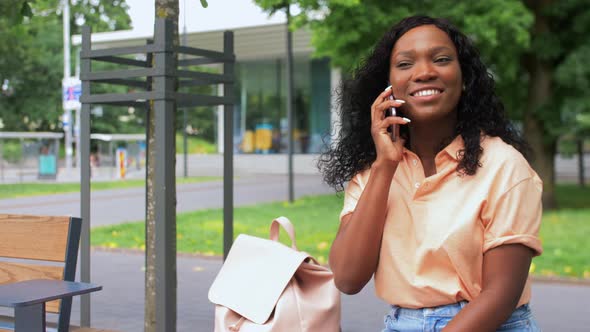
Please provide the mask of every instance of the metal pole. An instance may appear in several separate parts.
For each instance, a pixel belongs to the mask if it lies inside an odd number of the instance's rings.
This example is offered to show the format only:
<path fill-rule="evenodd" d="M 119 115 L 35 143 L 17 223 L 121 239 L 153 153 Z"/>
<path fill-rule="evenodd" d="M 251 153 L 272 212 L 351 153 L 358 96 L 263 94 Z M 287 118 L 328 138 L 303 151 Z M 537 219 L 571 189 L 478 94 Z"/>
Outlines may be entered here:
<path fill-rule="evenodd" d="M 289 28 L 290 22 L 290 12 L 289 5 L 287 5 L 286 9 L 287 25 L 286 23 L 287 55 L 287 62 L 286 60 L 287 68 L 287 110 L 288 132 L 288 196 L 289 202 L 294 202 L 293 173 L 293 115 L 293 65 L 292 42 L 292 33 Z"/>
<path fill-rule="evenodd" d="M 183 130 L 182 128 L 183 134 L 183 175 L 186 179 L 188 176 L 188 171 L 187 173 L 188 165 L 188 145 L 186 129 L 187 123 L 187 112 L 186 108 L 183 108 Z"/>
<path fill-rule="evenodd" d="M 76 116 L 74 127 L 74 137 L 75 145 L 76 149 L 74 150 L 75 162 L 76 167 L 79 168 L 81 167 L 81 162 L 80 157 L 81 159 L 80 142 L 80 126 L 81 108 L 77 108 L 75 111 L 75 118 Z M 79 79 L 80 75 L 80 54 L 79 49 L 75 58 L 76 63 L 75 64 L 75 72 L 74 76 Z"/>
<path fill-rule="evenodd" d="M 21 148 L 21 154 L 19 172 L 19 182 L 22 183 L 23 181 L 23 170 L 25 166 L 24 143 L 23 137 L 19 139 Z"/>
<path fill-rule="evenodd" d="M 188 146 L 186 129 L 187 127 L 187 111 L 185 106 L 183 109 L 183 125 L 182 129 L 183 137 L 183 175 L 186 179 L 188 176 Z M 182 39 L 182 45 L 187 47 L 187 39 L 186 16 L 186 1 L 183 1 L 183 8 L 184 16 L 183 14 L 184 21 Z M 184 58 L 185 56 L 183 53 L 182 57 Z"/>
<path fill-rule="evenodd" d="M 233 241 L 233 144 L 234 116 L 233 112 L 235 104 L 231 104 L 224 104 L 224 170 L 223 174 L 224 194 L 224 199 L 223 203 L 224 209 L 224 242 L 223 246 L 224 254 L 224 259 L 227 257 Z M 234 40 L 232 31 L 224 31 L 224 52 L 226 56 L 233 56 L 234 50 Z M 223 71 L 223 75 L 230 75 L 235 79 L 234 66 L 234 62 L 224 62 Z M 223 84 L 223 97 L 233 96 L 234 92 L 234 84 Z"/>
<path fill-rule="evenodd" d="M 69 23 L 70 15 L 69 0 L 63 0 L 63 14 L 62 18 L 63 20 L 63 31 L 64 53 L 64 78 L 68 78 L 71 76 L 70 57 L 70 21 Z"/>
<path fill-rule="evenodd" d="M 81 186 L 81 216 L 82 220 L 81 237 L 80 262 L 80 276 L 82 282 L 90 282 L 90 258 L 90 226 L 91 222 L 90 215 L 90 110 L 91 104 L 83 102 L 80 117 L 80 156 L 81 162 L 80 166 Z M 90 326 L 91 314 L 90 294 L 81 295 L 80 326 Z M 89 26 L 82 27 L 82 48 L 84 53 L 89 54 L 91 47 L 91 31 Z M 85 77 L 91 72 L 91 59 L 85 58 L 81 60 L 81 71 Z M 82 83 L 82 93 L 85 97 L 90 95 L 90 81 L 84 80 Z"/>
<path fill-rule="evenodd" d="M 579 179 L 579 183 L 580 187 L 584 187 L 585 185 L 585 175 L 584 154 L 584 140 L 580 138 L 578 138 L 576 144 L 577 142 L 578 162 L 578 167 L 579 171 L 578 173 Z"/>
<path fill-rule="evenodd" d="M 112 137 L 111 140 L 109 142 L 109 161 L 111 172 L 110 171 L 111 179 L 115 178 L 115 174 L 117 166 L 116 163 L 113 150 L 113 144 Z"/>
<path fill-rule="evenodd" d="M 54 141 L 54 145 L 55 149 L 54 151 L 55 163 L 56 163 L 54 179 L 57 179 L 57 174 L 59 155 L 59 149 L 60 139 L 56 138 Z"/>
<path fill-rule="evenodd" d="M 63 11 L 62 15 L 63 23 L 63 33 L 64 67 L 63 73 L 64 75 L 64 80 L 69 78 L 71 76 L 70 55 L 70 15 L 69 0 L 63 0 Z M 66 168 L 69 174 L 72 167 L 72 156 L 73 152 L 72 147 L 72 121 L 71 112 L 68 110 L 64 110 L 64 124 L 67 120 L 67 125 L 64 126 L 65 136 Z"/>
<path fill-rule="evenodd" d="M 176 331 L 177 297 L 176 240 L 176 205 L 175 182 L 175 128 L 174 124 L 175 102 L 176 63 L 173 48 L 173 25 L 171 21 L 163 19 L 156 19 L 154 43 L 158 48 L 154 53 L 155 65 L 158 73 L 165 73 L 160 76 L 154 76 L 153 83 L 157 95 L 164 98 L 154 100 L 155 132 L 155 186 L 154 194 L 155 202 L 155 246 L 156 260 L 155 264 L 156 276 L 156 332 Z M 167 66 L 171 63 L 175 63 L 173 67 Z"/>

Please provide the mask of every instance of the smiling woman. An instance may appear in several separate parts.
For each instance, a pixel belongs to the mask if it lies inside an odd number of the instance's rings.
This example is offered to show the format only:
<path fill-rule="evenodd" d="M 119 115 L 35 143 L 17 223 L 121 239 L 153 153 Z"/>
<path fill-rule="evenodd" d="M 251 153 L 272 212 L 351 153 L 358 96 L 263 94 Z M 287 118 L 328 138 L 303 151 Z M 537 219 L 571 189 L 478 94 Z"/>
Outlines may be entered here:
<path fill-rule="evenodd" d="M 415 130 L 432 130 L 432 126 L 424 126 L 430 122 L 442 120 L 447 124 L 446 135 L 450 137 L 453 133 L 456 120 L 456 106 L 461 95 L 462 75 L 455 47 L 447 34 L 433 25 L 425 25 L 410 30 L 399 39 L 392 52 L 389 80 L 393 88 L 393 92 L 396 97 L 408 101 L 404 106 L 406 116 L 414 120 L 410 130 L 414 132 L 413 136 L 419 135 Z"/>
<path fill-rule="evenodd" d="M 531 290 L 527 279 L 531 259 L 543 252 L 538 235 L 541 218 L 542 182 L 523 156 L 527 145 L 506 119 L 502 103 L 494 92 L 494 83 L 472 42 L 448 21 L 421 16 L 406 18 L 387 31 L 367 59 L 342 86 L 340 111 L 342 127 L 338 141 L 322 156 L 319 164 L 327 183 L 340 190 L 347 182 L 339 229 L 330 251 L 330 263 L 337 287 L 346 294 L 358 293 L 374 275 L 377 295 L 392 306 L 393 310 L 385 317 L 385 331 L 538 331 L 528 305 Z M 387 116 L 392 108 L 396 109 L 395 116 Z M 391 126 L 399 126 L 399 130 L 390 130 Z M 391 132 L 400 134 L 393 139 Z"/>

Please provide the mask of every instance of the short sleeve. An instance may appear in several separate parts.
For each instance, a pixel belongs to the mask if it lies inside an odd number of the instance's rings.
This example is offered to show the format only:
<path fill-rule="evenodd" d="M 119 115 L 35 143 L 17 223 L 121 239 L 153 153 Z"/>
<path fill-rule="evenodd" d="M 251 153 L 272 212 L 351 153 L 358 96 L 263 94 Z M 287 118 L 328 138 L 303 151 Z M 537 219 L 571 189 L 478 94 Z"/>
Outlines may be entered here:
<path fill-rule="evenodd" d="M 344 194 L 344 201 L 343 208 L 340 214 L 340 221 L 342 221 L 342 218 L 348 214 L 352 213 L 355 209 L 364 188 L 365 184 L 360 173 L 352 178 L 347 185 Z"/>
<path fill-rule="evenodd" d="M 542 246 L 538 235 L 541 223 L 542 211 L 542 182 L 538 177 L 534 176 L 521 181 L 505 192 L 497 197 L 490 197 L 485 210 L 487 211 L 483 220 L 485 229 L 483 251 L 484 253 L 493 248 L 506 244 L 522 244 L 534 250 L 536 257 L 542 253 Z"/>

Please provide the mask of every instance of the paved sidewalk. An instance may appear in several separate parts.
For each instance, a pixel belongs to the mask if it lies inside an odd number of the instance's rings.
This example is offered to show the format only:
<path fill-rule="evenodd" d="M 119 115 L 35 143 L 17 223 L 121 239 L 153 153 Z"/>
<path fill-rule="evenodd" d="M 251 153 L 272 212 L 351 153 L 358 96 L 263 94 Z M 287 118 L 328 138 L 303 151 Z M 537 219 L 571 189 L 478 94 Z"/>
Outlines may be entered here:
<path fill-rule="evenodd" d="M 144 303 L 144 281 L 143 270 L 144 258 L 143 254 L 92 251 L 92 281 L 103 285 L 103 290 L 92 295 L 92 326 L 115 329 L 127 332 L 143 331 Z M 207 291 L 222 264 L 220 258 L 179 257 L 177 261 L 178 265 L 178 311 L 177 330 L 186 332 L 201 331 L 213 331 L 213 305 L 207 301 Z M 541 327 L 546 332 L 581 332 L 590 330 L 590 287 L 586 286 L 535 282 L 533 286 L 532 308 Z M 359 294 L 352 296 L 343 295 L 343 332 L 381 331 L 383 317 L 388 310 L 387 306 L 375 297 L 372 282 Z M 73 324 L 79 322 L 79 302 L 75 299 L 72 317 Z"/>

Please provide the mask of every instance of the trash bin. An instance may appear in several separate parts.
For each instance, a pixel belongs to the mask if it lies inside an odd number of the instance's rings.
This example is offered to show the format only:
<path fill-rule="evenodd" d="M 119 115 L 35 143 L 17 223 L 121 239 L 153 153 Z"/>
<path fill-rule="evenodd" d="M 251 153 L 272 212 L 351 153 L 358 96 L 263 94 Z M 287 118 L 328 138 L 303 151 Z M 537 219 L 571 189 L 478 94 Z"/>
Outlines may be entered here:
<path fill-rule="evenodd" d="M 39 179 L 55 179 L 57 174 L 57 163 L 55 155 L 44 154 L 39 155 L 38 176 Z"/>
<path fill-rule="evenodd" d="M 39 170 L 38 179 L 55 179 L 57 176 L 57 158 L 54 153 L 50 153 L 50 147 L 44 144 L 41 144 L 41 148 L 39 150 Z"/>

